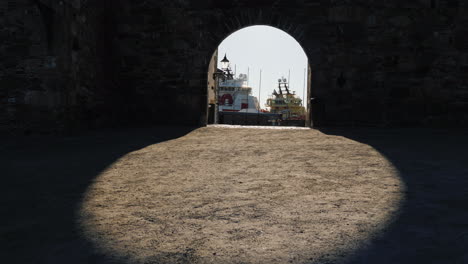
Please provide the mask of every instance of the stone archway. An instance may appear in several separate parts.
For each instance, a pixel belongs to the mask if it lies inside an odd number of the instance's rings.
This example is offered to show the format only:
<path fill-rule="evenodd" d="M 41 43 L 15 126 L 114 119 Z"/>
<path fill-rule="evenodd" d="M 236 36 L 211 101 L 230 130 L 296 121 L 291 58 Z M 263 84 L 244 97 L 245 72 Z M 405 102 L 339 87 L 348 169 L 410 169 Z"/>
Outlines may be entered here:
<path fill-rule="evenodd" d="M 297 21 L 295 17 L 289 17 L 281 13 L 271 12 L 265 12 L 261 10 L 249 10 L 245 12 L 241 9 L 236 13 L 231 13 L 224 24 L 218 25 L 212 30 L 210 30 L 209 40 L 206 44 L 207 49 L 211 49 L 216 50 L 218 45 L 228 36 L 233 33 L 244 28 L 261 25 L 270 26 L 283 31 L 296 40 L 303 49 L 308 59 L 308 66 L 306 83 L 307 85 L 307 117 L 306 126 L 313 126 L 320 124 L 322 112 L 319 106 L 315 106 L 318 89 L 313 87 L 320 84 L 320 79 L 312 78 L 312 73 L 316 64 L 319 69 L 321 62 L 322 42 L 319 37 L 314 39 L 308 36 L 309 28 Z M 210 63 L 214 55 L 209 55 L 204 61 Z M 211 80 L 206 80 L 206 84 Z M 209 68 L 208 63 L 205 67 Z M 207 108 L 204 105 L 203 109 Z M 204 102 L 209 100 L 202 100 Z"/>
<path fill-rule="evenodd" d="M 442 30 L 423 14 L 415 14 L 396 3 L 362 5 L 337 1 L 322 3 L 306 3 L 299 1 L 251 1 L 240 0 L 230 2 L 208 1 L 197 2 L 169 1 L 118 2 L 107 1 L 108 10 L 118 10 L 118 17 L 108 21 L 97 20 L 97 24 L 102 26 L 105 38 L 98 46 L 112 51 L 112 68 L 105 67 L 105 52 L 97 53 L 98 65 L 110 73 L 103 79 L 112 79 L 111 83 L 103 85 L 96 83 L 97 89 L 105 95 L 94 103 L 98 105 L 105 101 L 114 114 L 125 106 L 125 115 L 117 118 L 153 124 L 174 123 L 192 125 L 206 125 L 207 78 L 206 73 L 213 52 L 222 40 L 232 32 L 251 25 L 268 25 L 284 31 L 297 40 L 304 49 L 311 65 L 309 94 L 312 100 L 311 118 L 314 126 L 328 126 L 421 124 L 435 116 L 444 116 L 442 102 L 427 100 L 428 95 L 437 94 L 441 87 L 423 88 L 425 80 L 435 78 L 430 70 L 435 57 L 449 55 L 454 49 L 448 47 L 464 41 L 457 35 L 450 38 L 450 23 L 442 25 L 449 33 L 444 35 L 432 32 Z M 437 17 L 449 14 L 455 15 L 456 9 L 441 6 Z M 413 5 L 432 14 L 434 10 L 423 3 Z M 422 38 L 429 44 L 426 50 L 419 49 Z M 459 101 L 453 92 L 445 101 Z M 435 45 L 453 39 L 453 44 Z M 102 118 L 110 118 L 104 109 Z M 422 24 L 427 25 L 425 30 L 418 29 Z M 463 85 L 460 78 L 456 85 Z"/>
<path fill-rule="evenodd" d="M 365 4 L 345 1 L 311 2 L 278 0 L 274 1 L 184 1 L 154 0 L 133 2 L 108 0 L 97 3 L 86 1 L 65 1 L 55 4 L 48 0 L 39 1 L 59 13 L 63 23 L 53 22 L 60 32 L 53 33 L 60 38 L 58 61 L 57 80 L 51 84 L 63 90 L 62 96 L 71 98 L 58 108 L 74 107 L 78 114 L 65 117 L 63 122 L 71 121 L 88 125 L 93 122 L 98 126 L 113 123 L 161 124 L 174 123 L 190 125 L 206 125 L 206 72 L 212 53 L 223 39 L 232 32 L 251 25 L 268 25 L 285 31 L 302 45 L 311 65 L 310 86 L 309 95 L 313 98 L 311 116 L 314 126 L 328 125 L 381 125 L 390 126 L 432 124 L 442 122 L 463 125 L 466 119 L 462 113 L 466 112 L 466 79 L 463 73 L 466 55 L 465 22 L 461 18 L 466 6 L 460 2 L 432 4 L 428 1 L 404 5 L 398 2 L 372 3 Z M 13 66 L 1 72 L 12 71 L 11 78 L 24 81 L 30 78 L 15 72 L 16 62 L 28 63 L 30 50 L 22 49 Z M 35 30 L 37 25 L 12 24 L 6 20 L 0 22 L 8 28 Z M 24 12 L 23 6 L 8 4 L 10 21 L 15 21 L 16 12 Z M 442 82 L 439 73 L 448 75 Z M 35 71 L 41 81 L 45 76 Z M 20 48 L 13 42 L 11 49 Z M 451 73 L 444 73 L 447 68 L 451 69 Z"/>

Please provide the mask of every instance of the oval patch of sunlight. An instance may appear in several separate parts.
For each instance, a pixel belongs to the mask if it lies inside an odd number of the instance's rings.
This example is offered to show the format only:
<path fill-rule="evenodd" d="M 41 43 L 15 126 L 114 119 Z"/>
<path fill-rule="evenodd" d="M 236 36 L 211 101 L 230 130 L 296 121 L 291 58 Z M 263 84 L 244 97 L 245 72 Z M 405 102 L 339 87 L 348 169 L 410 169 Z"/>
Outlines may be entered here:
<path fill-rule="evenodd" d="M 231 129 L 220 127 L 204 127 L 180 138 L 151 146 L 125 155 L 100 174 L 89 188 L 83 200 L 79 223 L 85 235 L 99 251 L 111 257 L 133 263 L 287 263 L 336 261 L 350 257 L 356 250 L 366 246 L 372 238 L 379 236 L 398 214 L 405 187 L 398 172 L 388 160 L 372 147 L 343 137 L 326 135 L 316 130 Z"/>

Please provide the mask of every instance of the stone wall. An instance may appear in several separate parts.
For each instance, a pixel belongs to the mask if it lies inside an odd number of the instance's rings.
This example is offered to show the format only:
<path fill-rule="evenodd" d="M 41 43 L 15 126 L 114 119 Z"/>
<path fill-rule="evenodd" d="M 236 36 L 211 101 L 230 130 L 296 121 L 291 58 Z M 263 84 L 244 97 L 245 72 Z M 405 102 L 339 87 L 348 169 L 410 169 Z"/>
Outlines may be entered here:
<path fill-rule="evenodd" d="M 0 118 L 1 130 L 50 131 L 61 129 L 73 123 L 79 113 L 86 110 L 86 96 L 91 97 L 95 86 L 86 88 L 83 83 L 95 83 L 94 78 L 96 71 L 94 67 L 93 54 L 96 46 L 92 34 L 85 29 L 87 24 L 89 29 L 94 27 L 95 21 L 87 21 L 87 16 L 80 13 L 81 6 L 79 1 L 46 1 L 19 0 L 15 1 L 1 1 L 0 6 L 0 52 L 2 59 L 0 63 L 0 106 L 1 114 Z"/>
<path fill-rule="evenodd" d="M 207 70 L 214 51 L 223 39 L 238 29 L 253 25 L 270 25 L 289 33 L 302 45 L 309 59 L 310 75 L 311 116 L 314 125 L 443 126 L 468 126 L 468 16 L 468 4 L 464 1 L 449 0 L 389 1 L 303 0 L 249 1 L 245 0 L 225 1 L 203 0 L 90 1 L 82 0 L 55 1 L 41 0 L 21 0 L 0 2 L 0 43 L 0 108 L 3 127 L 21 126 L 25 128 L 41 128 L 120 126 L 132 124 L 152 124 L 173 123 L 199 125 L 206 123 L 207 99 Z"/>
<path fill-rule="evenodd" d="M 217 99 L 216 91 L 215 90 L 217 86 L 217 83 L 216 83 L 218 79 L 215 76 L 216 71 L 217 73 L 218 67 L 218 49 L 216 49 L 216 50 L 213 54 L 209 64 L 207 78 L 207 102 L 208 106 L 207 113 L 207 120 L 206 124 L 213 124 L 215 121 L 215 114 L 214 112 L 216 107 Z"/>

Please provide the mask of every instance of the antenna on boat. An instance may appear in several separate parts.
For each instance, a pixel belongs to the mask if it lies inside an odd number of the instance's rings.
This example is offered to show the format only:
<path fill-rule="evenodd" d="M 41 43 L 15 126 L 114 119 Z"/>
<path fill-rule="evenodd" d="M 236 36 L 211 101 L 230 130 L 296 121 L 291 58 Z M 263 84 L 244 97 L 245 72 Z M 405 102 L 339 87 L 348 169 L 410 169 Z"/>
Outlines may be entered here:
<path fill-rule="evenodd" d="M 250 69 L 248 66 L 247 77 L 247 87 L 249 85 L 250 75 Z"/>
<path fill-rule="evenodd" d="M 283 76 L 282 78 L 278 79 L 278 85 L 279 93 L 282 97 L 283 93 L 282 92 L 282 85 L 281 87 L 282 83 L 283 82 L 284 82 L 283 78 L 284 80 Z"/>
<path fill-rule="evenodd" d="M 262 73 L 262 69 L 260 69 L 260 73 L 259 86 L 259 93 L 258 102 L 257 117 L 257 124 L 259 124 L 259 116 L 260 110 L 261 94 L 261 81 Z"/>

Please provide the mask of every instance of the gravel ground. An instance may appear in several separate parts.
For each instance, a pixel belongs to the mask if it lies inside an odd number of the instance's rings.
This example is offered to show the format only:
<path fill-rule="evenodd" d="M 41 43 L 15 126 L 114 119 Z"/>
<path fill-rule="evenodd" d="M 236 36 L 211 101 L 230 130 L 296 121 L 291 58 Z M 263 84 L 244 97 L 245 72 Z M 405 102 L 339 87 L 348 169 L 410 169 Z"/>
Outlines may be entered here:
<path fill-rule="evenodd" d="M 94 132 L 78 136 L 56 137 L 48 136 L 0 137 L 0 159 L 2 167 L 0 191 L 0 260 L 4 263 L 132 264 L 143 263 L 340 263 L 352 264 L 373 263 L 385 264 L 398 263 L 468 264 L 468 130 L 400 129 L 335 129 L 253 128 L 225 126 L 212 126 L 198 129 L 175 127 Z"/>
<path fill-rule="evenodd" d="M 178 262 L 211 263 L 296 263 L 322 261 L 336 261 L 365 246 L 367 241 L 385 228 L 397 215 L 405 189 L 397 171 L 387 159 L 370 146 L 339 136 L 329 136 L 316 130 L 287 128 L 268 129 L 219 126 L 198 129 L 181 138 L 149 146 L 123 156 L 102 172 L 88 189 L 82 206 L 80 222 L 87 236 L 93 240 L 94 244 L 109 255 L 116 255 L 138 263 L 173 263 Z"/>

